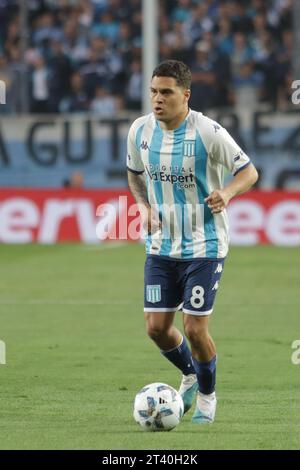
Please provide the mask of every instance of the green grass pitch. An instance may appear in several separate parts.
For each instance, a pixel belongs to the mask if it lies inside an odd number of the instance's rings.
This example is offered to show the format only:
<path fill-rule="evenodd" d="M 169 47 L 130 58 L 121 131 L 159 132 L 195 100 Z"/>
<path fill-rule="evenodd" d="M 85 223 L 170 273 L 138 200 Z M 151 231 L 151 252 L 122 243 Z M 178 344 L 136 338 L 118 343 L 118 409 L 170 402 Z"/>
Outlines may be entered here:
<path fill-rule="evenodd" d="M 292 342 L 300 338 L 299 315 L 299 278 L 300 250 L 272 247 L 232 248 L 226 264 L 211 322 L 211 331 L 217 346 L 219 359 L 217 377 L 218 406 L 215 424 L 199 426 L 190 423 L 191 410 L 176 429 L 168 433 L 143 433 L 132 418 L 132 405 L 135 393 L 147 383 L 161 381 L 177 387 L 180 380 L 180 373 L 166 361 L 145 334 L 142 307 L 144 248 L 139 245 L 97 247 L 67 244 L 56 246 L 0 246 L 0 339 L 6 343 L 7 364 L 0 366 L 0 449 L 195 449 L 295 449 L 300 447 L 300 365 L 292 365 Z M 181 327 L 181 314 L 177 313 L 176 324 Z"/>

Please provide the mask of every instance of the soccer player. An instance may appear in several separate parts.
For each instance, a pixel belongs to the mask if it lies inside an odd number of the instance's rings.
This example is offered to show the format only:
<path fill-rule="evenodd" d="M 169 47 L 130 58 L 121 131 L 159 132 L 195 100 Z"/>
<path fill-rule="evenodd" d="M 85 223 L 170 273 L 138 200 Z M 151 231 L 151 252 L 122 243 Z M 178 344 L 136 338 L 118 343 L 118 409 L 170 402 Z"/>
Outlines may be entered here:
<path fill-rule="evenodd" d="M 129 131 L 127 163 L 129 187 L 141 209 L 142 222 L 147 231 L 146 246 L 144 308 L 147 333 L 160 349 L 162 354 L 178 368 L 183 374 L 179 392 L 182 396 L 186 413 L 190 408 L 196 395 L 196 407 L 192 419 L 193 423 L 210 423 L 214 421 L 216 406 L 215 384 L 216 380 L 216 348 L 208 330 L 209 321 L 228 249 L 228 225 L 225 207 L 233 197 L 246 191 L 257 181 L 258 173 L 249 158 L 221 125 L 200 113 L 189 109 L 191 71 L 184 63 L 174 60 L 167 60 L 156 67 L 153 73 L 150 90 L 153 112 L 135 120 Z M 190 343 L 191 350 L 186 339 L 173 324 L 175 313 L 182 308 L 184 332 Z M 225 168 L 233 174 L 232 180 L 224 187 L 223 178 Z"/>

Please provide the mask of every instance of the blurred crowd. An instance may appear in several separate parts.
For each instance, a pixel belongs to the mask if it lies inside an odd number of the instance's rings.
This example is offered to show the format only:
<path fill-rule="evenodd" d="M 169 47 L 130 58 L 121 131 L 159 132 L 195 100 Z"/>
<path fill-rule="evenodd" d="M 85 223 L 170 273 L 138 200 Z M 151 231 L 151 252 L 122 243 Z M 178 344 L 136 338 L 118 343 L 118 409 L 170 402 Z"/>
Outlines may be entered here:
<path fill-rule="evenodd" d="M 114 115 L 123 110 L 140 110 L 142 95 L 141 49 L 142 45 L 142 11 L 141 0 L 28 0 L 28 35 L 25 39 L 27 46 L 23 51 L 24 37 L 20 12 L 17 0 L 0 0 L 0 79 L 7 83 L 7 112 L 18 112 L 20 108 L 20 92 L 24 79 L 24 62 L 28 75 L 28 92 L 30 112 L 37 113 L 90 111 L 102 115 Z M 191 68 L 193 81 L 191 106 L 198 110 L 220 107 L 255 107 L 259 102 L 276 109 L 285 109 L 290 102 L 292 75 L 293 37 L 292 18 L 294 0 L 159 0 L 160 60 L 172 58 L 185 61 Z"/>

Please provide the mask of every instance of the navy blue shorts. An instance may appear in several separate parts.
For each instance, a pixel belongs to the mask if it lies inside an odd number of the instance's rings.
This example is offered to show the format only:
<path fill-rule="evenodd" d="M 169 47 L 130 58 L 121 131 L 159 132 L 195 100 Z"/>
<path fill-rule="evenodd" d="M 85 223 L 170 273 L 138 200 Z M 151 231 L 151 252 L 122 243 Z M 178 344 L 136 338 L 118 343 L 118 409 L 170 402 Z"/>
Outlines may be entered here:
<path fill-rule="evenodd" d="M 213 310 L 213 306 L 224 265 L 224 259 L 199 259 L 183 261 L 172 260 L 153 255 L 148 255 L 145 264 L 144 310 L 146 312 L 174 312 L 181 309 L 184 313 L 202 316 L 211 314 Z"/>

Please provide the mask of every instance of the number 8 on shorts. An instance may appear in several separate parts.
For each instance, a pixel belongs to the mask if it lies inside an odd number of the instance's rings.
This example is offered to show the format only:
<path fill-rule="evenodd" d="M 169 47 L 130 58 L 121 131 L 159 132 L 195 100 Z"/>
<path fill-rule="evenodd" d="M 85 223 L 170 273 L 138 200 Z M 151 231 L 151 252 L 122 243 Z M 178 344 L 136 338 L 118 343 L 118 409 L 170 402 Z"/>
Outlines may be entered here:
<path fill-rule="evenodd" d="M 190 298 L 190 302 L 193 308 L 200 309 L 203 305 L 205 300 L 204 299 L 204 294 L 205 292 L 203 287 L 201 286 L 195 286 L 192 290 L 192 297 Z"/>

